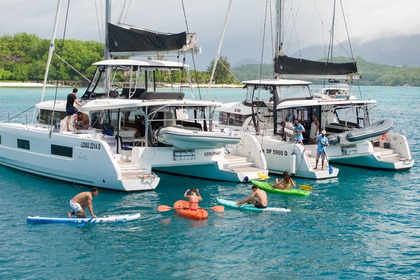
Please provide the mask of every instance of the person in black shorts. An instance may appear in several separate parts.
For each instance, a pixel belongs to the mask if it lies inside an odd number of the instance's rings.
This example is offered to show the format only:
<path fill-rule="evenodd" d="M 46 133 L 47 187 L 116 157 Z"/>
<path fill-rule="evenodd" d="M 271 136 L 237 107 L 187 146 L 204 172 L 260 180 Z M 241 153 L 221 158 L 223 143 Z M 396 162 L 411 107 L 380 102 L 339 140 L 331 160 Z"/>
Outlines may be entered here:
<path fill-rule="evenodd" d="M 67 98 L 66 107 L 66 117 L 67 115 L 66 130 L 69 131 L 70 131 L 69 126 L 71 116 L 77 113 L 78 111 L 76 107 L 74 107 L 74 103 L 75 103 L 79 106 L 82 107 L 82 105 L 79 101 L 78 103 L 76 95 L 78 91 L 77 87 L 76 89 L 75 87 L 72 92 L 73 93 L 68 94 Z"/>
<path fill-rule="evenodd" d="M 243 200 L 237 203 L 238 206 L 240 206 L 245 203 L 252 204 L 257 208 L 266 208 L 267 206 L 268 200 L 266 192 L 264 190 L 260 190 L 257 185 L 253 185 L 252 188 L 252 193 L 250 196 Z"/>

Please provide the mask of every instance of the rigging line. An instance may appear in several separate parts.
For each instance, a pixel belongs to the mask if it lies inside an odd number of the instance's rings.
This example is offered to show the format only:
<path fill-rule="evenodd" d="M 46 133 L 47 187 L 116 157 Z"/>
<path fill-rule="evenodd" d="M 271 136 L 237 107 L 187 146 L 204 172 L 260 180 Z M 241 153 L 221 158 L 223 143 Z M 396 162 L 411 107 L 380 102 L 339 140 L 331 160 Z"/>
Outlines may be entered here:
<path fill-rule="evenodd" d="M 349 29 L 347 25 L 347 19 L 344 13 L 344 9 L 342 1 L 340 0 L 340 3 L 341 7 L 344 20 L 344 25 L 345 23 L 347 37 L 349 44 L 349 45 L 351 56 L 354 62 L 354 56 L 352 47 L 350 38 Z"/>
<path fill-rule="evenodd" d="M 261 51 L 260 64 L 259 75 L 259 79 L 261 82 L 262 78 L 262 70 L 264 58 L 265 39 L 266 30 L 267 26 L 268 9 L 269 5 L 272 2 L 268 1 L 267 0 L 265 7 L 265 11 L 263 27 L 263 32 Z M 260 97 L 259 95 L 258 98 Z M 253 109 L 253 106 L 252 107 Z"/>
<path fill-rule="evenodd" d="M 68 21 L 69 13 L 70 1 L 72 0 L 68 0 L 66 15 L 65 20 L 63 35 L 62 41 L 62 45 L 61 52 L 60 56 L 64 55 L 63 54 L 65 43 L 66 30 Z M 53 104 L 52 116 L 50 119 L 50 128 L 49 137 L 51 137 L 52 130 L 53 124 L 53 115 L 54 117 L 56 103 L 58 91 L 59 80 L 57 79 L 55 87 L 54 103 Z M 63 63 L 61 62 L 58 67 L 58 79 L 61 75 L 62 65 Z"/>
<path fill-rule="evenodd" d="M 102 9 L 98 9 L 97 5 L 97 1 L 94 1 L 96 14 L 97 25 L 98 29 L 99 37 L 100 42 L 104 42 L 102 36 L 102 34 L 105 32 L 102 32 L 101 27 L 101 25 L 103 29 L 103 27 L 101 23 L 104 21 L 101 20 L 100 22 L 100 20 L 102 17 L 98 15 L 98 10 L 102 11 Z M 102 4 L 102 1 L 101 2 Z"/>
<path fill-rule="evenodd" d="M 206 95 L 205 100 L 207 100 L 209 93 L 209 92 L 213 79 L 217 64 L 218 60 L 220 56 L 220 52 L 221 50 L 224 37 L 227 26 L 227 24 L 230 13 L 231 8 L 232 0 L 230 0 L 229 3 L 227 12 L 225 18 L 224 26 L 221 38 L 219 42 L 218 51 L 215 58 L 211 75 Z"/>
<path fill-rule="evenodd" d="M 199 95 L 200 100 L 202 100 L 200 84 L 199 83 L 199 78 L 197 69 L 196 64 L 195 57 L 193 52 L 191 52 L 191 57 L 193 65 L 193 68 L 195 72 L 195 80 L 197 84 L 197 88 Z M 187 33 L 190 33 L 187 18 L 186 11 L 185 7 L 184 0 L 181 0 L 182 9 L 184 17 L 185 24 Z"/>
<path fill-rule="evenodd" d="M 56 53 L 53 54 L 55 55 L 61 60 L 68 66 L 72 69 L 78 74 L 82 77 L 87 81 L 88 81 L 90 84 L 91 80 L 85 76 L 79 71 L 66 61 L 65 62 L 64 58 L 60 57 L 61 56 Z"/>

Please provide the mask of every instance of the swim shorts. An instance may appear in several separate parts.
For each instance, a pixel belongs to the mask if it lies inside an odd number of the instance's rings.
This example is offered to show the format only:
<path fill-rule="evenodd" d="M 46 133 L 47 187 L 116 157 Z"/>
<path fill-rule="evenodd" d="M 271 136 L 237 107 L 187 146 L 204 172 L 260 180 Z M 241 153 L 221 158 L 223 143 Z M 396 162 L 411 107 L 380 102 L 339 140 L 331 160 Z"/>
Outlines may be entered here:
<path fill-rule="evenodd" d="M 80 211 L 81 209 L 82 211 L 82 208 L 80 204 L 72 201 L 71 199 L 69 203 L 69 204 L 73 211 L 74 213 L 75 211 L 75 213 Z"/>
<path fill-rule="evenodd" d="M 265 208 L 268 206 L 264 206 L 258 201 L 256 201 L 254 205 L 256 208 Z"/>

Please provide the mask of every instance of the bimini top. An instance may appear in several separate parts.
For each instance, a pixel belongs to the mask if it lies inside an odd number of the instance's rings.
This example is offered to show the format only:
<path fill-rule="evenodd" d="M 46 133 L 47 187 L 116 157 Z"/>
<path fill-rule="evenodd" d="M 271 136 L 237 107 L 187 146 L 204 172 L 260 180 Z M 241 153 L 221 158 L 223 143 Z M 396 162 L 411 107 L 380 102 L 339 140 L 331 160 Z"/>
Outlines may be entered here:
<path fill-rule="evenodd" d="M 118 67 L 127 67 L 136 66 L 141 68 L 160 69 L 180 69 L 180 70 L 189 68 L 189 65 L 183 63 L 170 61 L 152 60 L 140 60 L 134 56 L 129 59 L 115 59 L 105 60 L 93 63 L 94 66 Z"/>
<path fill-rule="evenodd" d="M 377 104 L 376 100 L 367 100 L 349 99 L 351 100 L 345 99 L 307 99 L 301 98 L 303 99 L 286 100 L 280 101 L 276 108 L 278 110 L 297 107 L 306 106 L 323 106 L 327 105 L 340 106 L 348 106 L 353 107 L 358 106 L 362 106 L 370 104 Z"/>
<path fill-rule="evenodd" d="M 131 110 L 135 108 L 141 107 L 154 106 L 173 106 L 182 108 L 183 107 L 220 107 L 222 103 L 221 102 L 198 100 L 167 100 L 163 99 L 149 100 L 127 99 L 105 98 L 101 99 L 95 99 L 88 102 L 81 107 L 80 111 L 85 112 L 100 110 Z M 36 106 L 39 109 L 52 110 L 65 112 L 65 100 L 58 100 L 54 102 L 54 100 L 49 100 L 38 103 Z"/>
<path fill-rule="evenodd" d="M 311 82 L 304 81 L 300 80 L 282 79 L 262 79 L 260 80 L 253 80 L 243 81 L 242 83 L 246 86 L 252 85 L 261 86 L 308 86 L 312 84 Z"/>

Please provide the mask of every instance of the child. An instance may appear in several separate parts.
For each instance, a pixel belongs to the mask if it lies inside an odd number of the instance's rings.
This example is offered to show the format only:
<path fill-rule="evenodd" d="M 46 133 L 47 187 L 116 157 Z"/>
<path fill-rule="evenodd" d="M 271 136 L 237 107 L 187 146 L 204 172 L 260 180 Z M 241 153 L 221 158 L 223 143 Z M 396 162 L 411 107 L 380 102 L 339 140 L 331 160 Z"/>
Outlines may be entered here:
<path fill-rule="evenodd" d="M 198 207 L 198 202 L 202 201 L 202 197 L 201 197 L 197 188 L 191 188 L 193 189 L 189 189 L 184 193 L 184 197 L 188 199 L 190 204 L 190 210 L 198 210 L 199 206 Z"/>

